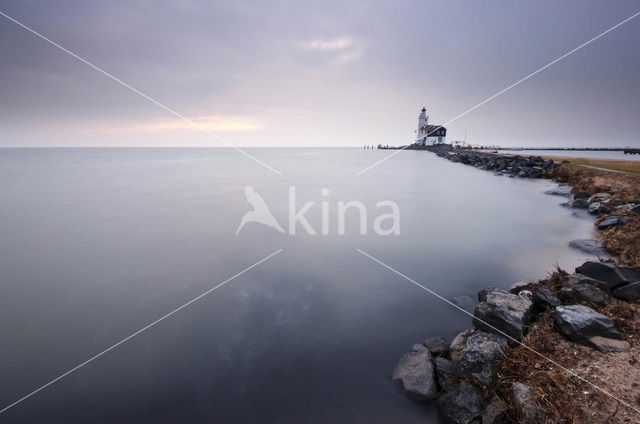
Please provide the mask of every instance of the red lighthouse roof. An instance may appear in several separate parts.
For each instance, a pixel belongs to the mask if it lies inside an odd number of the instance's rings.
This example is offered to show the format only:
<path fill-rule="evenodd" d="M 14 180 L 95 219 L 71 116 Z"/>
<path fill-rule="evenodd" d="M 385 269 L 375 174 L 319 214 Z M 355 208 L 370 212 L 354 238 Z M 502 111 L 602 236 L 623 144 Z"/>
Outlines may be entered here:
<path fill-rule="evenodd" d="M 423 107 L 422 110 L 422 112 L 426 112 L 426 107 Z"/>

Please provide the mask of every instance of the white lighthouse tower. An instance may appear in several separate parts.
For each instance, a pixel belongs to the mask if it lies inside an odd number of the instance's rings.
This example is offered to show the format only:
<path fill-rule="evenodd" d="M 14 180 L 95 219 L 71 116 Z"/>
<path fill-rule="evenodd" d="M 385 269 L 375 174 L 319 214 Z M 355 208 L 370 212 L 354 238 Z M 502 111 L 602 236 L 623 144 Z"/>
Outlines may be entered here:
<path fill-rule="evenodd" d="M 427 115 L 425 106 L 423 107 L 419 116 L 419 121 L 417 133 L 416 144 L 420 144 L 424 145 L 426 141 L 427 133 L 427 128 L 429 116 Z"/>

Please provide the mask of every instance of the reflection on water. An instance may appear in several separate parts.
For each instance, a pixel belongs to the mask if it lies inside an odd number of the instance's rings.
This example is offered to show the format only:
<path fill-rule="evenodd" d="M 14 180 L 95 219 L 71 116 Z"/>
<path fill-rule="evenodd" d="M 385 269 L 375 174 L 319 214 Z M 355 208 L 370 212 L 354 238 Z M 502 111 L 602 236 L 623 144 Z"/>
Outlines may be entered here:
<path fill-rule="evenodd" d="M 540 278 L 557 263 L 570 269 L 588 256 L 567 246 L 569 240 L 592 236 L 592 220 L 558 205 L 565 199 L 543 194 L 551 182 L 507 178 L 443 160 L 427 152 L 404 152 L 357 178 L 354 174 L 382 157 L 386 152 L 354 149 L 254 149 L 250 151 L 285 174 L 280 177 L 228 149 L 4 149 L 0 151 L 0 283 L 0 325 L 4 347 L 0 352 L 0 402 L 8 404 L 281 247 L 282 253 L 0 416 L 0 422 L 328 422 L 438 422 L 434 408 L 409 401 L 389 379 L 398 358 L 415 342 L 438 334 L 450 337 L 471 325 L 470 318 L 354 251 L 362 249 L 448 298 L 471 295 L 488 284 L 505 287 L 516 281 Z M 288 188 L 295 185 L 298 204 L 315 201 L 306 216 L 316 230 L 321 229 L 322 201 L 328 202 L 330 236 L 287 235 L 258 224 L 247 224 L 240 234 L 234 234 L 244 213 L 251 209 L 244 196 L 245 185 L 255 187 L 283 227 L 288 223 Z M 377 236 L 371 229 L 379 200 L 395 200 L 401 211 L 399 236 Z M 359 236 L 356 213 L 348 214 L 346 235 L 337 235 L 337 202 L 357 199 L 367 206 L 369 235 Z"/>

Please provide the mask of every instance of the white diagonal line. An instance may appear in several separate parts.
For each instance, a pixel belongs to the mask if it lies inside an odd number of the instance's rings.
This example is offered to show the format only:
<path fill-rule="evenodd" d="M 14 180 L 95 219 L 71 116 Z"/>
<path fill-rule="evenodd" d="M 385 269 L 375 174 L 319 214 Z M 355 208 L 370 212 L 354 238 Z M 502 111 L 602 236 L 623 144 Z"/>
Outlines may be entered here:
<path fill-rule="evenodd" d="M 546 69 L 593 42 L 629 21 L 640 15 L 640 11 L 629 17 L 603 32 L 547 64 L 512 84 L 458 115 L 441 125 L 427 134 L 427 136 L 438 129 L 451 123 L 462 117 L 518 85 L 542 71 Z M 407 145 L 402 148 L 395 151 L 357 173 L 358 176 L 362 174 L 399 153 L 411 145 Z"/>
<path fill-rule="evenodd" d="M 179 307 L 166 314 L 147 325 L 106 349 L 65 372 L 59 376 L 12 403 L 0 410 L 0 415 L 4 412 L 27 399 L 70 374 L 82 367 L 97 359 L 112 350 L 136 336 L 193 303 L 236 278 L 281 252 L 284 249 L 279 249 L 271 254 L 217 285 L 196 297 Z"/>
<path fill-rule="evenodd" d="M 559 364 L 555 361 L 531 348 L 520 341 L 505 333 L 494 326 L 479 318 L 428 288 L 412 279 L 360 249 L 355 249 L 360 253 L 407 280 L 417 286 L 464 313 L 468 315 L 509 339 L 512 340 L 538 356 L 544 359 L 573 376 L 588 384 L 599 391 L 633 410 L 634 411 L 640 414 L 640 411 L 631 405 L 592 383 L 568 369 Z"/>
<path fill-rule="evenodd" d="M 165 110 L 175 116 L 183 120 L 195 128 L 201 131 L 234 149 L 240 153 L 279 175 L 283 174 L 274 168 L 229 142 L 225 139 L 214 133 L 208 130 L 196 122 L 188 118 L 144 93 L 118 78 L 86 60 L 62 46 L 22 23 L 0 11 L 1 15 L 54 46 L 82 62 L 125 87 L 136 93 Z"/>

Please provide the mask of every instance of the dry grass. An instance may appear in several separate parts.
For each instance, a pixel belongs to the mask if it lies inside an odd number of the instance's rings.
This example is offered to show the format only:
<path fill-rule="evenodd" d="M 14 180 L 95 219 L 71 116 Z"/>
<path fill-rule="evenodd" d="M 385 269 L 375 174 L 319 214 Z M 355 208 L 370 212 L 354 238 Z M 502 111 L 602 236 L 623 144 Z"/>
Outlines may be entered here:
<path fill-rule="evenodd" d="M 640 176 L 640 161 L 635 160 L 613 159 L 586 158 L 574 157 L 549 156 L 541 156 L 546 159 L 552 159 L 557 162 L 568 161 L 570 162 L 569 166 L 577 170 L 584 169 L 592 170 L 593 169 L 588 167 L 604 168 L 602 169 L 632 174 Z"/>

